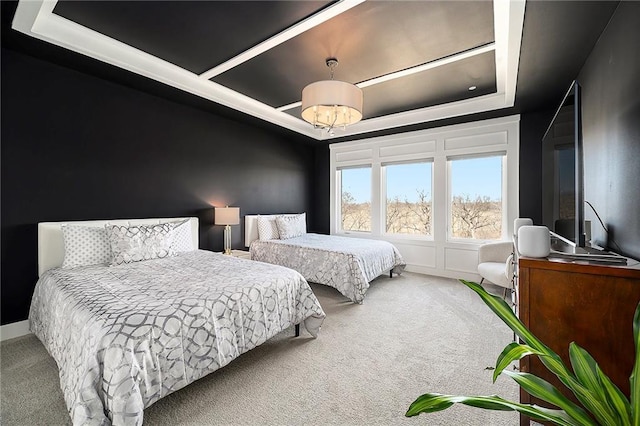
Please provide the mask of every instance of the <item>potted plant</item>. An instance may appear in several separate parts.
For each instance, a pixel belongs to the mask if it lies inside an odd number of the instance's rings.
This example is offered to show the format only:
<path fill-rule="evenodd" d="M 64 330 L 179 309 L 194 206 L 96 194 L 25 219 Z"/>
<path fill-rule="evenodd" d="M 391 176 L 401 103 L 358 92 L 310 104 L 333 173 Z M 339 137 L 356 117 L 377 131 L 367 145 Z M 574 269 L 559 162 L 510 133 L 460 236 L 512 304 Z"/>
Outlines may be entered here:
<path fill-rule="evenodd" d="M 511 308 L 502 298 L 489 294 L 479 284 L 469 281 L 459 280 L 477 293 L 493 312 L 497 314 L 520 338 L 523 343 L 513 342 L 506 346 L 497 359 L 493 375 L 493 382 L 501 374 L 507 375 L 515 380 L 521 388 L 534 397 L 552 404 L 559 408 L 551 409 L 531 404 L 523 404 L 506 400 L 496 395 L 486 396 L 460 396 L 429 393 L 420 396 L 409 407 L 406 416 L 411 417 L 419 414 L 444 410 L 456 403 L 492 410 L 518 411 L 535 420 L 545 421 L 560 425 L 629 425 L 640 426 L 640 380 L 637 376 L 640 369 L 640 340 L 640 303 L 636 309 L 633 321 L 633 332 L 636 355 L 634 366 L 630 377 L 631 391 L 630 400 L 620 390 L 603 372 L 588 352 L 573 342 L 569 345 L 569 354 L 572 370 L 565 365 L 559 356 L 531 333 L 517 317 Z M 513 362 L 532 355 L 538 356 L 547 369 L 556 375 L 567 388 L 572 391 L 581 405 L 574 403 L 548 382 L 532 374 L 504 369 Z"/>

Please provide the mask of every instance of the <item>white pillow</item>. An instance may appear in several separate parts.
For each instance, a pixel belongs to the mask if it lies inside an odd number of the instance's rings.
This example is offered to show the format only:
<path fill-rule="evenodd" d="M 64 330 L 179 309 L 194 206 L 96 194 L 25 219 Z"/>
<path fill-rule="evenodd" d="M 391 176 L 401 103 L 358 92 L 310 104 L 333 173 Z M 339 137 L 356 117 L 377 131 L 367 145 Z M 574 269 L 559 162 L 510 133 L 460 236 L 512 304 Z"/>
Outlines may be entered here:
<path fill-rule="evenodd" d="M 280 237 L 276 223 L 276 219 L 279 215 L 258 215 L 257 221 L 258 233 L 259 240 L 263 241 L 275 239 L 279 239 Z"/>
<path fill-rule="evenodd" d="M 306 234 L 306 213 L 295 215 L 286 215 L 280 216 L 276 218 L 276 223 L 279 234 L 281 239 L 287 239 L 297 237 Z"/>
<path fill-rule="evenodd" d="M 174 238 L 172 247 L 176 253 L 178 253 L 194 251 L 193 241 L 191 229 L 191 224 L 189 219 L 184 219 L 186 220 L 175 222 L 171 222 L 174 226 Z"/>
<path fill-rule="evenodd" d="M 176 253 L 173 247 L 175 233 L 174 232 L 175 225 L 172 223 L 163 223 L 165 224 L 149 225 L 126 226 L 112 225 L 106 225 L 106 229 L 113 255 L 111 266 L 147 260 L 174 256 Z"/>
<path fill-rule="evenodd" d="M 94 227 L 75 225 L 62 225 L 62 230 L 64 245 L 64 259 L 61 268 L 68 269 L 85 266 L 103 264 L 105 265 L 112 261 L 112 253 L 107 233 L 104 227 Z"/>

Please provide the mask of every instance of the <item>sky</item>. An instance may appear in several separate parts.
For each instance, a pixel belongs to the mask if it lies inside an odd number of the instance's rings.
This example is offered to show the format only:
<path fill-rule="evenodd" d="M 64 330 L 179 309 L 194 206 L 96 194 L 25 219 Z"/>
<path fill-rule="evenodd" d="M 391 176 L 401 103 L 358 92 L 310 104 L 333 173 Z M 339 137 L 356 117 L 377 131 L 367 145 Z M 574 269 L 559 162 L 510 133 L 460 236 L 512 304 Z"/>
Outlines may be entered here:
<path fill-rule="evenodd" d="M 479 195 L 488 196 L 493 200 L 501 200 L 502 157 L 482 157 L 454 160 L 451 165 L 452 175 L 452 191 L 454 195 L 469 195 L 472 199 Z M 387 198 L 398 197 L 412 202 L 417 200 L 417 191 L 422 190 L 431 196 L 432 163 L 412 163 L 387 166 Z M 365 202 L 371 200 L 371 168 L 342 169 L 342 178 L 343 190 L 351 193 L 354 197 L 356 202 Z"/>

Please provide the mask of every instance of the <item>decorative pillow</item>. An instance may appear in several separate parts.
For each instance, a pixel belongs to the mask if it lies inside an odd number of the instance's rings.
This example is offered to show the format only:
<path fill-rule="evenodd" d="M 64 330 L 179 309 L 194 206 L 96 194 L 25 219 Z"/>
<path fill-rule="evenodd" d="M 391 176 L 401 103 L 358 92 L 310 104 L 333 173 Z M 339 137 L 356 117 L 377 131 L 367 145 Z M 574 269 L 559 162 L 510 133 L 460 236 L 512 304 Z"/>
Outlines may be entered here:
<path fill-rule="evenodd" d="M 175 226 L 172 222 L 163 224 L 130 226 L 106 225 L 107 232 L 113 256 L 111 266 L 159 258 L 174 256 L 176 253 L 173 247 Z"/>
<path fill-rule="evenodd" d="M 68 269 L 85 266 L 103 264 L 108 264 L 112 258 L 112 253 L 107 233 L 104 227 L 94 227 L 74 225 L 61 225 L 65 250 L 63 262 L 61 266 L 62 269 Z"/>
<path fill-rule="evenodd" d="M 257 221 L 258 231 L 258 236 L 261 241 L 276 239 L 280 239 L 280 237 L 276 223 L 276 219 L 279 215 L 258 215 Z"/>
<path fill-rule="evenodd" d="M 176 253 L 194 251 L 193 242 L 191 228 L 191 224 L 188 218 L 184 220 L 176 222 L 171 222 L 174 226 L 174 238 L 172 247 Z"/>
<path fill-rule="evenodd" d="M 276 218 L 276 223 L 280 237 L 280 239 L 287 239 L 297 237 L 302 235 L 306 233 L 306 213 L 295 215 L 286 215 L 280 216 Z"/>

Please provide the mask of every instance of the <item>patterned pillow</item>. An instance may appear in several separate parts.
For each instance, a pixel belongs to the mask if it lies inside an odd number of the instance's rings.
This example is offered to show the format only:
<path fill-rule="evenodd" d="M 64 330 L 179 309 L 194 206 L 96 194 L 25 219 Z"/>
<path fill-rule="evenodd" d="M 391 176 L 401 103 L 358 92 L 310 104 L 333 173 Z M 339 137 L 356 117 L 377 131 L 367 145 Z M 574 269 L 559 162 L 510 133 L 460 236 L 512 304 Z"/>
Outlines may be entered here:
<path fill-rule="evenodd" d="M 68 269 L 85 266 L 101 264 L 108 264 L 112 258 L 112 253 L 106 230 L 102 227 L 94 227 L 74 225 L 61 225 L 65 250 L 63 262 L 61 266 L 62 269 Z"/>
<path fill-rule="evenodd" d="M 193 243 L 191 228 L 191 222 L 187 219 L 182 221 L 176 222 L 171 222 L 174 226 L 174 238 L 173 242 L 172 247 L 176 253 L 189 252 L 194 250 Z"/>
<path fill-rule="evenodd" d="M 106 225 L 106 228 L 113 256 L 111 266 L 159 258 L 174 256 L 176 253 L 173 247 L 175 225 L 171 223 L 163 224 L 130 226 Z"/>
<path fill-rule="evenodd" d="M 280 237 L 280 239 L 287 239 L 297 237 L 302 235 L 306 233 L 306 213 L 295 215 L 286 215 L 280 216 L 276 218 L 276 223 Z"/>
<path fill-rule="evenodd" d="M 258 215 L 257 221 L 258 231 L 258 236 L 260 241 L 270 240 L 275 239 L 280 239 L 280 237 L 276 223 L 276 219 L 279 215 Z"/>

